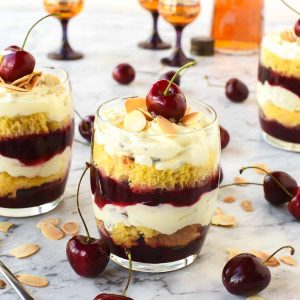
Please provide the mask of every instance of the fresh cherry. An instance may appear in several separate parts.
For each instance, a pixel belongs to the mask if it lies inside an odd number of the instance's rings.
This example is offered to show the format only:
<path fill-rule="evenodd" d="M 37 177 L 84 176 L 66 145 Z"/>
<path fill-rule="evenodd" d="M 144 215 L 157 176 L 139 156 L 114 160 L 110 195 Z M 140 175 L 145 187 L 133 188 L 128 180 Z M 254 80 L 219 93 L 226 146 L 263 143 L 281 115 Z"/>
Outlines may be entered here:
<path fill-rule="evenodd" d="M 124 296 L 120 295 L 108 294 L 101 294 L 97 295 L 94 299 L 95 300 L 132 300 L 134 299 Z"/>
<path fill-rule="evenodd" d="M 220 171 L 219 178 L 219 183 L 223 183 L 222 182 L 224 178 L 224 175 L 222 167 L 220 165 L 220 169 L 219 173 Z"/>
<path fill-rule="evenodd" d="M 175 74 L 176 72 L 173 71 L 169 71 L 165 73 L 160 77 L 160 80 L 166 80 L 171 81 L 171 80 Z M 174 83 L 179 86 L 180 84 L 180 75 L 179 75 L 175 78 Z"/>
<path fill-rule="evenodd" d="M 191 66 L 195 64 L 194 62 L 183 65 L 174 75 L 171 80 L 160 80 L 155 83 L 151 88 L 146 98 L 146 102 L 147 108 L 153 117 L 155 117 L 159 115 L 164 117 L 172 122 L 179 122 L 184 115 L 186 110 L 186 99 L 184 95 L 179 86 L 173 82 L 182 70 Z"/>
<path fill-rule="evenodd" d="M 289 212 L 295 217 L 295 218 L 300 220 L 300 188 L 299 186 L 296 196 L 289 202 L 288 207 Z"/>
<path fill-rule="evenodd" d="M 228 80 L 225 86 L 225 91 L 227 98 L 234 102 L 238 102 L 237 103 L 245 101 L 248 97 L 249 93 L 248 87 L 241 81 L 239 79 L 233 78 L 229 80 Z"/>
<path fill-rule="evenodd" d="M 97 239 L 90 237 L 89 231 L 80 210 L 79 203 L 79 195 L 80 187 L 83 177 L 90 167 L 88 163 L 80 179 L 77 190 L 77 206 L 78 212 L 86 230 L 87 236 L 77 235 L 71 238 L 68 242 L 66 246 L 66 252 L 68 260 L 71 266 L 76 273 L 81 276 L 86 277 L 95 277 L 102 273 L 106 267 L 109 261 L 110 254 L 110 250 L 108 245 L 105 240 Z"/>
<path fill-rule="evenodd" d="M 225 287 L 229 292 L 235 295 L 247 296 L 251 296 L 256 294 L 260 292 L 266 288 L 269 284 L 271 279 L 271 274 L 269 268 L 264 264 L 268 261 L 279 251 L 285 248 L 291 248 L 291 254 L 293 255 L 295 251 L 293 247 L 289 246 L 286 246 L 279 249 L 270 256 L 264 261 L 253 255 L 248 253 L 239 254 L 228 261 L 223 270 L 222 275 L 222 280 Z"/>
<path fill-rule="evenodd" d="M 228 144 L 230 140 L 230 136 L 228 132 L 224 127 L 220 126 L 219 128 L 220 128 L 221 146 L 221 149 L 224 149 Z"/>
<path fill-rule="evenodd" d="M 79 125 L 79 131 L 82 137 L 88 141 L 91 142 L 92 135 L 93 131 L 94 125 L 95 116 L 93 115 L 88 115 L 90 116 L 85 116 L 85 117 L 81 119 L 81 121 Z"/>
<path fill-rule="evenodd" d="M 126 63 L 123 63 L 116 66 L 113 71 L 113 78 L 118 82 L 121 84 L 125 84 L 125 85 L 130 83 L 134 80 L 135 76 L 135 72 L 134 68 L 130 65 Z"/>
<path fill-rule="evenodd" d="M 295 34 L 299 37 L 300 37 L 300 18 L 296 23 L 294 27 Z"/>

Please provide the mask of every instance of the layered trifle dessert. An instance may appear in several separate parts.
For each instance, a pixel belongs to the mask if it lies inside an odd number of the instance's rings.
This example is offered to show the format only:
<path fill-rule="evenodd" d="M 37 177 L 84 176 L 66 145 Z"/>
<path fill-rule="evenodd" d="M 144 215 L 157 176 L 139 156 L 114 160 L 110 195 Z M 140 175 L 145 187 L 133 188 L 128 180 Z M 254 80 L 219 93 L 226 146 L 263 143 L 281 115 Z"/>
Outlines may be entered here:
<path fill-rule="evenodd" d="M 11 83 L 5 83 L 2 79 L 0 85 L 0 216 L 28 216 L 46 212 L 58 205 L 64 191 L 69 171 L 74 130 L 72 105 L 69 80 L 67 73 L 62 70 L 51 68 L 41 68 L 40 70 Z"/>
<path fill-rule="evenodd" d="M 264 38 L 262 44 L 258 77 L 257 96 L 259 111 L 260 122 L 266 140 L 273 145 L 287 150 L 300 151 L 300 38 L 295 33 L 293 29 L 268 33 Z"/>
<path fill-rule="evenodd" d="M 96 116 L 92 152 L 91 184 L 93 195 L 93 205 L 97 223 L 101 236 L 108 241 L 112 252 L 112 260 L 124 266 L 128 266 L 125 250 L 130 250 L 133 260 L 133 268 L 140 271 L 161 272 L 179 269 L 192 262 L 199 253 L 205 239 L 215 207 L 219 182 L 219 158 L 220 146 L 219 129 L 214 110 L 200 102 L 191 102 L 184 116 L 177 124 L 159 115 L 154 116 L 147 111 L 146 100 L 140 97 L 115 99 L 105 103 L 99 108 Z"/>

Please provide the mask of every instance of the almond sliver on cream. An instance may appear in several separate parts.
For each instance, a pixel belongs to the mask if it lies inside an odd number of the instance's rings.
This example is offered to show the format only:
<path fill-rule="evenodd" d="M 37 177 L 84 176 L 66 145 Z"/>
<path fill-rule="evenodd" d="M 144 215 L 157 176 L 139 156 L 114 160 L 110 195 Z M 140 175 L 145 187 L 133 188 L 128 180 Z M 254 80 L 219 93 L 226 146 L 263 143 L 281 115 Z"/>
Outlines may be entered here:
<path fill-rule="evenodd" d="M 125 116 L 124 121 L 124 128 L 126 131 L 133 132 L 139 132 L 143 130 L 146 126 L 147 125 L 147 121 L 143 113 L 138 110 L 133 110 Z"/>

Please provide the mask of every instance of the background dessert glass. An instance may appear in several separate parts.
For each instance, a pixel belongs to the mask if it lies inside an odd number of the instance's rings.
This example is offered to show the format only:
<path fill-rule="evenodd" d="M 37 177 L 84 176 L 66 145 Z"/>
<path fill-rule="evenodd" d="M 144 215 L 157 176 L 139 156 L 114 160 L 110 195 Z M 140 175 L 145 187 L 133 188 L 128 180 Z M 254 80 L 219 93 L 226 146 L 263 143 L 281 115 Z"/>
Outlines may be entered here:
<path fill-rule="evenodd" d="M 171 47 L 170 44 L 163 42 L 159 35 L 158 30 L 158 20 L 159 16 L 158 11 L 158 0 L 139 0 L 141 6 L 150 12 L 152 16 L 153 20 L 153 28 L 152 33 L 150 37 L 147 41 L 141 42 L 138 45 L 139 47 L 144 49 L 159 50 L 169 49 Z"/>
<path fill-rule="evenodd" d="M 200 0 L 159 0 L 159 12 L 162 17 L 169 23 L 174 26 L 176 33 L 176 42 L 175 49 L 173 53 L 170 57 L 161 59 L 161 62 L 166 65 L 180 67 L 189 62 L 194 61 L 193 59 L 186 57 L 182 49 L 181 42 L 183 29 L 189 24 L 194 21 L 200 12 Z"/>
<path fill-rule="evenodd" d="M 64 70 L 48 67 L 38 68 L 42 73 L 41 83 L 31 91 L 27 92 L 10 91 L 0 86 L 0 209 L 0 216 L 23 217 L 41 214 L 53 209 L 61 202 L 68 176 L 71 159 L 71 153 L 74 131 L 70 84 L 68 75 Z"/>
<path fill-rule="evenodd" d="M 74 51 L 71 46 L 68 39 L 68 26 L 70 19 L 78 14 L 83 10 L 84 0 L 44 0 L 44 6 L 49 14 L 59 14 L 58 18 L 62 26 L 62 43 L 61 47 L 58 51 L 49 53 L 48 57 L 55 60 L 75 60 L 80 59 L 84 56 L 82 53 Z"/>
<path fill-rule="evenodd" d="M 259 117 L 264 139 L 270 144 L 278 148 L 286 150 L 300 152 L 300 57 L 300 38 L 296 36 L 294 29 L 268 33 L 263 39 L 261 50 L 258 78 L 257 95 L 257 100 L 259 111 Z"/>
<path fill-rule="evenodd" d="M 118 109 L 122 110 L 126 99 L 118 98 L 104 103 L 99 108 L 96 116 L 92 152 L 91 187 L 93 196 L 93 205 L 98 228 L 102 237 L 108 241 L 111 248 L 113 261 L 127 268 L 129 263 L 126 259 L 125 249 L 130 250 L 132 255 L 134 270 L 150 272 L 164 272 L 179 269 L 192 263 L 199 253 L 204 242 L 215 207 L 218 192 L 219 178 L 219 161 L 220 145 L 219 128 L 215 112 L 208 106 L 200 102 L 190 102 L 193 111 L 201 112 L 206 123 L 204 127 L 196 129 L 190 128 L 184 132 L 168 135 L 158 131 L 155 134 L 155 124 L 152 123 L 150 132 L 130 133 L 122 128 L 117 124 L 122 124 L 122 114 L 111 113 Z"/>

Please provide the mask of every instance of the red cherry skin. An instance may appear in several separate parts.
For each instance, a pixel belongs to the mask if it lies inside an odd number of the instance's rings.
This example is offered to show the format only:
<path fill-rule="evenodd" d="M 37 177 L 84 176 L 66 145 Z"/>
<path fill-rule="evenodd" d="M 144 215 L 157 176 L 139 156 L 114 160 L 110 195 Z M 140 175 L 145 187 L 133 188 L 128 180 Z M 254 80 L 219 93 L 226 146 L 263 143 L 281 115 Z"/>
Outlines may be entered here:
<path fill-rule="evenodd" d="M 110 252 L 109 248 L 107 244 L 104 240 L 92 238 L 88 241 L 86 236 L 76 235 L 71 238 L 68 242 L 66 248 L 66 252 L 68 260 L 71 266 L 76 273 L 81 276 L 86 277 L 95 277 L 102 273 L 106 267 L 109 261 Z"/>
<path fill-rule="evenodd" d="M 222 275 L 222 280 L 225 287 L 229 292 L 235 295 L 247 296 L 251 296 L 256 294 L 260 292 L 266 288 L 269 284 L 271 279 L 271 274 L 269 269 L 264 265 L 260 259 L 255 256 L 251 254 L 245 253 L 238 255 L 228 261 L 223 270 Z"/>
<path fill-rule="evenodd" d="M 151 88 L 146 98 L 146 102 L 147 108 L 153 117 L 155 117 L 159 115 L 164 117 L 168 119 L 172 122 L 178 122 L 184 116 L 186 109 L 186 99 L 184 95 L 179 86 L 173 83 L 172 83 L 166 96 L 163 94 L 167 87 L 170 81 L 164 80 L 160 80 L 155 83 Z"/>
<path fill-rule="evenodd" d="M 221 149 L 224 149 L 228 144 L 230 140 L 230 136 L 228 132 L 224 127 L 220 126 L 220 131 L 221 145 Z"/>
<path fill-rule="evenodd" d="M 296 196 L 289 202 L 288 207 L 289 212 L 297 219 L 300 220 L 300 189 L 299 187 Z"/>
<path fill-rule="evenodd" d="M 95 116 L 93 115 L 88 115 L 90 116 L 85 116 L 81 121 L 79 125 L 79 131 L 82 137 L 85 139 L 89 142 L 91 142 L 92 135 L 93 131 L 94 125 Z"/>
<path fill-rule="evenodd" d="M 224 175 L 222 167 L 220 165 L 219 178 L 219 183 L 221 184 L 224 178 Z"/>
<path fill-rule="evenodd" d="M 123 84 L 125 85 L 130 83 L 134 80 L 135 76 L 135 72 L 134 68 L 130 65 L 126 63 L 123 63 L 116 66 L 113 71 L 113 77 L 118 83 Z"/>
<path fill-rule="evenodd" d="M 248 98 L 249 92 L 248 88 L 243 82 L 236 78 L 231 78 L 233 79 L 228 80 L 225 87 L 225 91 L 227 98 L 234 102 L 238 103 L 241 102 L 245 101 Z"/>
<path fill-rule="evenodd" d="M 294 29 L 295 33 L 297 37 L 300 37 L 300 18 L 296 23 Z"/>
<path fill-rule="evenodd" d="M 93 300 L 132 300 L 134 299 L 124 296 L 120 295 L 108 294 L 100 294 L 96 296 Z"/>
<path fill-rule="evenodd" d="M 298 189 L 298 185 L 296 181 L 288 174 L 284 172 L 280 171 L 276 171 L 270 173 L 272 176 L 266 175 L 263 182 L 264 196 L 267 201 L 274 205 L 280 205 L 289 202 L 291 199 L 291 197 L 285 193 L 282 189 L 271 177 L 274 176 L 292 195 L 296 195 Z"/>
<path fill-rule="evenodd" d="M 11 46 L 5 49 L 9 51 L 9 53 L 4 55 L 1 61 L 0 66 L 0 75 L 4 81 L 10 83 L 16 80 L 32 73 L 34 69 L 35 65 L 35 59 L 30 53 L 25 51 L 21 49 L 17 46 Z"/>
<path fill-rule="evenodd" d="M 171 81 L 171 80 L 175 74 L 177 72 L 171 71 L 169 71 L 165 73 L 160 77 L 160 80 L 166 80 Z M 178 74 L 175 79 L 174 82 L 176 85 L 180 86 L 180 75 Z"/>

